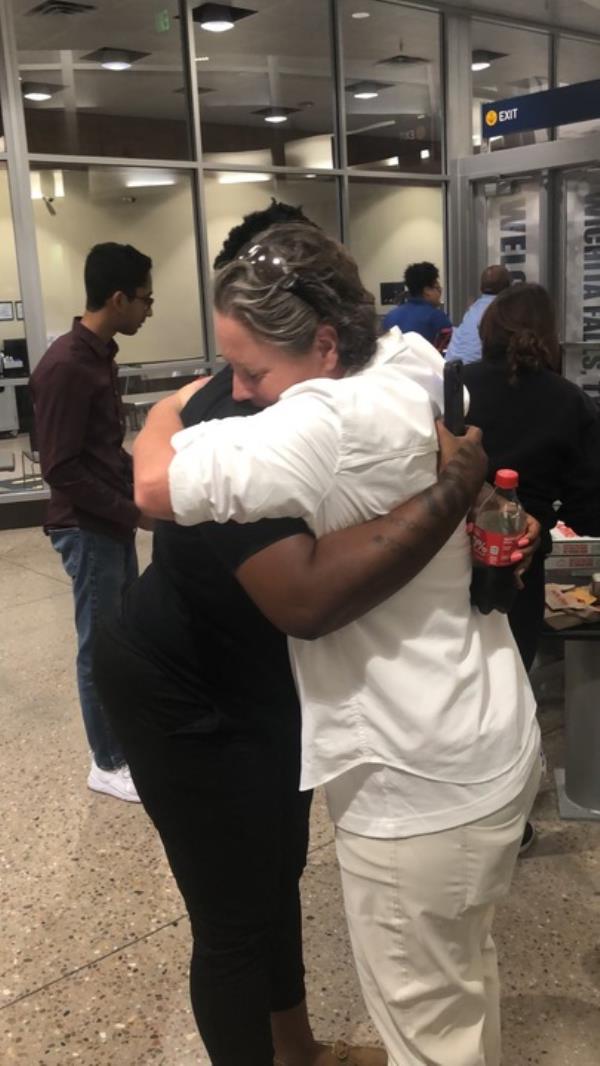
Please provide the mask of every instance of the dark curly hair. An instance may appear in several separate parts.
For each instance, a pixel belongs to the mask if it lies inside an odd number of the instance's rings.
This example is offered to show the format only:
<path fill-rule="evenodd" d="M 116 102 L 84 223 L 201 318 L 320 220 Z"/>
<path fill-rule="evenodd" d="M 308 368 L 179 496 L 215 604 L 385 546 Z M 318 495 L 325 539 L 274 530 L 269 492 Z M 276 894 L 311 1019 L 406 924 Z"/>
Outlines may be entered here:
<path fill-rule="evenodd" d="M 560 350 L 553 302 L 545 288 L 537 283 L 518 283 L 500 293 L 489 306 L 484 314 L 479 327 L 482 343 L 482 359 L 506 362 L 509 373 L 509 380 L 513 385 L 522 374 L 546 368 L 558 371 L 560 367 Z"/>
<path fill-rule="evenodd" d="M 404 280 L 410 295 L 414 297 L 420 296 L 423 292 L 425 288 L 433 288 L 439 281 L 439 270 L 435 265 L 427 261 L 417 263 L 413 263 L 406 268 L 404 275 Z"/>
<path fill-rule="evenodd" d="M 237 257 L 241 250 L 253 240 L 256 236 L 275 224 L 298 222 L 313 226 L 318 229 L 316 224 L 305 215 L 301 206 L 295 206 L 276 201 L 272 196 L 270 206 L 260 211 L 255 211 L 244 216 L 242 222 L 231 229 L 214 261 L 214 269 L 219 270 Z"/>
<path fill-rule="evenodd" d="M 220 313 L 232 316 L 258 336 L 292 354 L 303 355 L 313 346 L 319 325 L 328 324 L 336 329 L 340 364 L 348 370 L 358 370 L 370 362 L 377 346 L 378 326 L 373 296 L 364 289 L 355 261 L 346 249 L 317 228 L 303 223 L 276 224 L 255 238 L 251 247 L 217 274 L 215 280 L 215 307 Z"/>

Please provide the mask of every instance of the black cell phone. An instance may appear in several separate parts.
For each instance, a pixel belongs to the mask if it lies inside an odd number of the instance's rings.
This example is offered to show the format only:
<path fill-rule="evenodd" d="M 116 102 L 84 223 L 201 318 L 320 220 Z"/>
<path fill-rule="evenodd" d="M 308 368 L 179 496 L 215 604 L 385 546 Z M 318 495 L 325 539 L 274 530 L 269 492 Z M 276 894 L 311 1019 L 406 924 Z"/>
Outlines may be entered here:
<path fill-rule="evenodd" d="M 445 362 L 444 369 L 444 424 L 454 435 L 463 435 L 465 431 L 464 409 L 463 370 L 464 366 L 462 360 L 454 359 Z"/>

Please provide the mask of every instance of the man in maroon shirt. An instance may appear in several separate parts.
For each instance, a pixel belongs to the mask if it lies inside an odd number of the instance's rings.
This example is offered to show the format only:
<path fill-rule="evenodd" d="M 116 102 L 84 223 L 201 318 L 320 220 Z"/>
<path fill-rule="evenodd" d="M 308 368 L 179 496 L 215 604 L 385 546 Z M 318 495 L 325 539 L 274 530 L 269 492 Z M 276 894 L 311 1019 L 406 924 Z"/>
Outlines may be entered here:
<path fill-rule="evenodd" d="M 87 256 L 85 267 L 86 311 L 81 319 L 75 319 L 71 331 L 54 341 L 30 377 L 42 472 L 52 491 L 44 528 L 61 557 L 66 573 L 72 579 L 78 642 L 77 677 L 84 724 L 92 754 L 88 787 L 124 800 L 139 802 L 124 756 L 105 715 L 91 674 L 94 636 L 99 620 L 119 606 L 123 591 L 138 574 L 134 538 L 143 517 L 133 501 L 131 458 L 123 448 L 125 425 L 117 378 L 115 334 L 135 335 L 153 310 L 151 260 L 131 246 L 108 243 L 96 245 Z"/>

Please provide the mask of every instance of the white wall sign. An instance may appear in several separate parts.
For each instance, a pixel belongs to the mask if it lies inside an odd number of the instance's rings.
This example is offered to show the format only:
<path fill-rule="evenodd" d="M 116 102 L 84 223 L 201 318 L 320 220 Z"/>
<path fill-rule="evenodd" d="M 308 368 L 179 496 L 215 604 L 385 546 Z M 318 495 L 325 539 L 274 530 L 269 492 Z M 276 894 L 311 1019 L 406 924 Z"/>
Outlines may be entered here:
<path fill-rule="evenodd" d="M 539 281 L 539 185 L 523 183 L 517 192 L 506 195 L 491 196 L 487 198 L 487 230 L 488 264 L 502 264 L 508 269 L 514 282 Z"/>

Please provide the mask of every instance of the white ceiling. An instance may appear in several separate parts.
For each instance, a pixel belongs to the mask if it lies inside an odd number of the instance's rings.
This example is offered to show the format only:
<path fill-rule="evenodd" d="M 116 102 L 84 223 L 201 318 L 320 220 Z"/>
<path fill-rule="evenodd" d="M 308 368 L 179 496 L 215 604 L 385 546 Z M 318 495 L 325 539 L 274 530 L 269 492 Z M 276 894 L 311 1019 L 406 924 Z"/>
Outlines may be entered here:
<path fill-rule="evenodd" d="M 96 4 L 96 12 L 70 17 L 27 15 L 40 0 L 13 0 L 22 80 L 74 85 L 35 107 L 41 110 L 76 106 L 78 110 L 128 116 L 185 119 L 183 80 L 176 2 L 167 0 L 86 0 Z M 251 111 L 273 104 L 301 108 L 288 121 L 284 129 L 314 135 L 332 132 L 332 90 L 328 33 L 328 5 L 322 0 L 240 0 L 241 6 L 253 8 L 258 13 L 239 22 L 231 32 L 216 35 L 195 27 L 196 55 L 209 55 L 209 61 L 197 63 L 199 85 L 211 91 L 201 96 L 202 119 L 215 124 L 264 126 L 263 119 Z M 349 131 L 397 120 L 399 133 L 418 115 L 435 116 L 439 106 L 437 17 L 429 11 L 372 0 L 342 0 L 341 13 L 347 80 L 376 80 L 393 83 L 370 102 L 347 96 Z M 489 99 L 544 88 L 547 71 L 547 38 L 542 34 L 498 26 L 480 22 L 473 25 L 473 47 L 493 48 L 508 54 L 474 77 L 475 95 Z M 448 0 L 447 5 L 508 18 L 512 15 L 600 34 L 600 0 L 456 0 Z M 600 45 L 569 41 L 561 46 L 561 81 L 598 77 Z M 96 65 L 81 62 L 85 54 L 104 46 L 134 49 L 151 53 L 124 73 L 107 72 Z M 421 57 L 425 62 L 411 66 L 380 65 L 379 61 L 399 52 Z M 154 14 L 163 7 L 171 12 L 171 31 L 157 33 Z M 370 18 L 357 21 L 351 17 L 356 10 L 368 11 Z"/>
<path fill-rule="evenodd" d="M 183 83 L 176 4 L 166 3 L 173 19 L 169 33 L 157 33 L 154 23 L 155 6 L 144 0 L 95 0 L 97 12 L 70 17 L 28 15 L 37 0 L 13 0 L 22 80 L 70 84 L 69 64 L 73 63 L 76 108 L 112 114 L 184 118 L 184 98 L 175 92 Z M 209 61 L 197 63 L 199 85 L 212 91 L 200 97 L 204 120 L 226 124 L 262 125 L 263 120 L 250 112 L 272 104 L 302 108 L 288 120 L 287 128 L 314 134 L 332 131 L 332 89 L 327 5 L 321 0 L 243 0 L 258 13 L 239 22 L 231 32 L 216 35 L 195 27 L 196 54 L 210 56 Z M 358 6 L 371 12 L 371 18 L 360 22 L 350 18 L 355 5 L 347 5 L 342 16 L 348 80 L 375 79 L 393 83 L 374 101 L 357 101 L 348 96 L 349 122 L 360 128 L 380 116 L 430 114 L 439 101 L 437 18 L 430 13 L 367 0 Z M 99 47 L 130 48 L 151 53 L 127 71 L 119 74 L 82 61 L 83 56 Z M 377 61 L 400 51 L 418 55 L 429 61 L 414 67 L 378 67 Z M 63 91 L 47 103 L 34 105 L 42 110 L 66 105 Z"/>
<path fill-rule="evenodd" d="M 488 15 L 495 15 L 500 19 L 509 19 L 514 18 L 544 25 L 548 25 L 596 34 L 600 36 L 600 0 L 524 0 L 469 0 L 443 0 L 444 6 L 450 8 L 454 7 L 475 13 L 479 12 Z"/>

